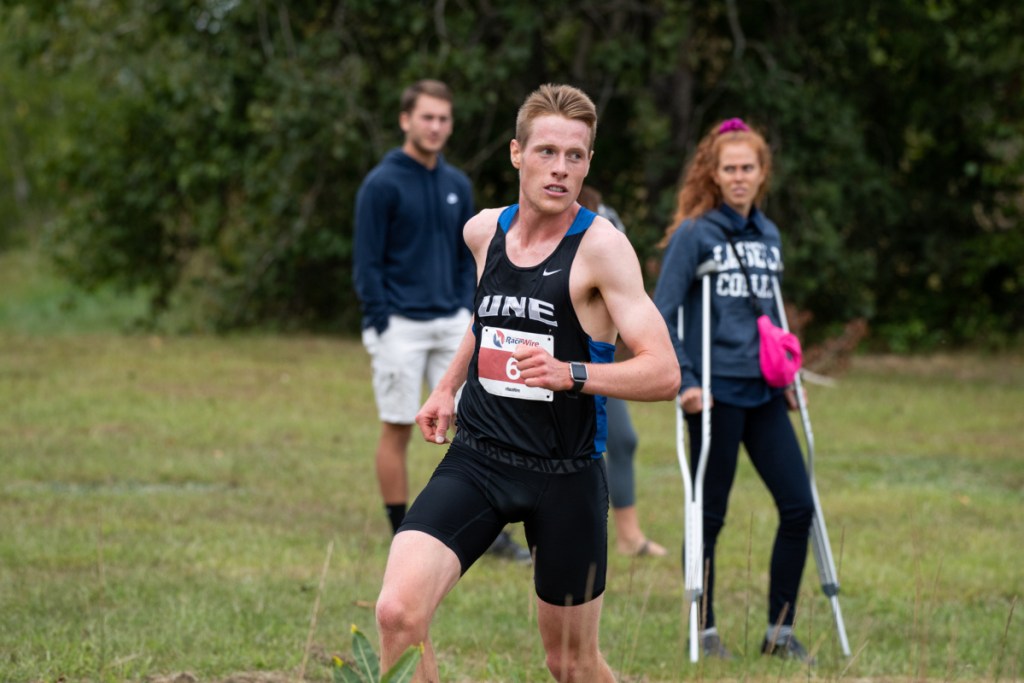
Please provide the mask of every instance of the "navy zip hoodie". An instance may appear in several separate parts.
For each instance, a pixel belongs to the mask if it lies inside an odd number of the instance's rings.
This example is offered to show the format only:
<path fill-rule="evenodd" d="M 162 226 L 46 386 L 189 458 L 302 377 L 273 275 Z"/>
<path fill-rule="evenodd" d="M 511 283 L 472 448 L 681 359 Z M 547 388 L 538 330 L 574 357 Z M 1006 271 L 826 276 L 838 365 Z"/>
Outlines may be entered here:
<path fill-rule="evenodd" d="M 726 231 L 731 234 L 750 275 L 763 313 L 767 313 L 777 326 L 780 322 L 771 281 L 772 274 L 778 277 L 781 285 L 782 261 L 780 235 L 776 226 L 754 206 L 747 219 L 724 204 L 694 219 L 684 221 L 672 236 L 665 254 L 653 300 L 667 323 L 682 373 L 681 391 L 700 386 L 701 362 L 702 289 L 696 273 L 699 266 L 710 259 L 718 263 L 719 273 L 711 276 L 711 368 L 713 377 L 733 378 L 742 381 L 731 383 L 737 387 L 745 380 L 762 380 L 759 363 L 759 339 L 755 312 L 749 296 L 750 285 L 731 247 Z M 683 340 L 679 339 L 677 318 L 680 305 L 684 311 Z"/>
<path fill-rule="evenodd" d="M 395 314 L 415 320 L 430 320 L 453 314 L 460 308 L 472 309 L 476 280 L 475 263 L 462 235 L 464 225 L 474 213 L 471 183 L 461 170 L 449 165 L 440 154 L 435 168 L 430 170 L 397 148 L 388 152 L 363 181 L 356 198 L 353 276 L 356 293 L 361 303 L 364 329 L 372 326 L 381 334 L 388 327 L 388 316 Z"/>

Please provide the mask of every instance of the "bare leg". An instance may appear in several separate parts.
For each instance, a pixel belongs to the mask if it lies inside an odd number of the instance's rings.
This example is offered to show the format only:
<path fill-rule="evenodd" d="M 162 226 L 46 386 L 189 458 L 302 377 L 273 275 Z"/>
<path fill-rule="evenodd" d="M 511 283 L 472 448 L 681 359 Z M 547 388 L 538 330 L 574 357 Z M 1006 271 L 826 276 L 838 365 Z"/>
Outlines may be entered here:
<path fill-rule="evenodd" d="M 406 463 L 408 446 L 411 435 L 412 425 L 388 423 L 382 424 L 376 456 L 376 471 L 380 490 L 384 504 L 400 504 L 408 502 L 408 480 Z"/>
<path fill-rule="evenodd" d="M 549 670 L 559 683 L 614 683 L 615 679 L 613 673 L 599 650 L 598 641 L 599 621 L 604 597 L 599 597 L 582 605 L 567 607 L 553 605 L 538 599 L 538 623 L 542 640 L 546 653 L 546 662 Z"/>
<path fill-rule="evenodd" d="M 613 516 L 616 529 L 616 545 L 618 552 L 628 555 L 666 556 L 666 549 L 659 544 L 647 538 L 641 529 L 639 524 L 637 510 L 635 505 L 613 509 Z"/>
<path fill-rule="evenodd" d="M 458 581 L 461 569 L 457 556 L 445 545 L 433 537 L 418 531 L 402 531 L 394 537 L 386 566 L 382 588 L 376 604 L 376 615 L 380 644 L 382 673 L 387 671 L 408 648 L 423 644 L 424 652 L 413 680 L 418 683 L 437 683 L 439 677 L 435 654 L 429 640 L 429 627 L 438 606 L 443 598 Z"/>

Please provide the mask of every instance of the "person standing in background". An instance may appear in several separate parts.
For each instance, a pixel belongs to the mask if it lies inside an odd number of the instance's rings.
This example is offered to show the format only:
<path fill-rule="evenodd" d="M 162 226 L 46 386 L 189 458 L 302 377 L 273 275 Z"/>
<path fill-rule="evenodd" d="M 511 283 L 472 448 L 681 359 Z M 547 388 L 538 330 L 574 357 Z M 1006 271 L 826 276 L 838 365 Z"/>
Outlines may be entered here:
<path fill-rule="evenodd" d="M 638 438 L 630 416 L 627 402 L 621 399 L 608 397 L 605 404 L 607 419 L 607 436 L 605 462 L 608 470 L 609 488 L 613 519 L 616 530 L 616 545 L 619 553 L 637 557 L 652 556 L 661 557 L 667 554 L 664 547 L 648 538 L 641 529 L 636 506 L 635 473 L 634 460 L 638 442 Z M 586 208 L 607 219 L 622 233 L 626 233 L 625 226 L 615 210 L 604 203 L 601 193 L 589 185 L 584 185 L 577 201 Z"/>
<path fill-rule="evenodd" d="M 381 426 L 375 458 L 376 477 L 393 533 L 404 519 L 409 499 L 407 456 L 412 427 L 420 403 L 424 379 L 432 389 L 449 365 L 470 322 L 476 281 L 476 265 L 462 238 L 462 229 L 475 212 L 470 180 L 462 171 L 446 162 L 442 152 L 453 130 L 453 96 L 448 86 L 439 80 L 423 79 L 407 87 L 400 97 L 399 125 L 404 134 L 404 145 L 388 152 L 363 181 L 355 201 L 354 286 L 362 308 L 362 342 L 372 358 L 373 385 Z M 514 543 L 506 531 L 496 541 L 491 552 L 528 563 L 530 552 Z"/>
<path fill-rule="evenodd" d="M 725 523 L 728 499 L 735 478 L 741 442 L 775 502 L 779 521 L 770 561 L 767 624 L 761 652 L 811 663 L 815 661 L 793 633 L 798 593 L 806 559 L 814 507 L 809 477 L 787 409 L 797 408 L 793 387 L 774 388 L 766 383 L 759 366 L 759 333 L 751 296 L 758 298 L 776 325 L 781 321 L 770 279 L 781 276 L 783 261 L 779 228 L 757 208 L 768 191 L 772 154 L 763 136 L 737 117 L 717 123 L 704 135 L 687 167 L 672 224 L 666 229 L 667 248 L 653 299 L 669 329 L 683 377 L 679 401 L 687 417 L 692 469 L 702 445 L 701 412 L 706 401 L 711 413 L 711 436 L 704 481 L 703 527 L 705 576 L 704 621 L 701 639 L 704 656 L 731 658 L 717 630 L 715 606 L 715 552 L 717 539 Z M 704 395 L 701 384 L 702 286 L 696 275 L 699 265 L 711 260 L 719 265 L 712 283 L 711 307 L 710 394 Z M 677 315 L 682 305 L 685 327 L 682 339 L 678 334 Z"/>

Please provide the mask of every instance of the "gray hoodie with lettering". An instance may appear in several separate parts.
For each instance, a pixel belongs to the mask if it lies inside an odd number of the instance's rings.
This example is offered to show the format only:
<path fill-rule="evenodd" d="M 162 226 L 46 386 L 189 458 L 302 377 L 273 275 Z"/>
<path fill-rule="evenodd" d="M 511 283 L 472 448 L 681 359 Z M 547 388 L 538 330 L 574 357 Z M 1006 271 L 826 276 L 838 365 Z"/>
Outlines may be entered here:
<path fill-rule="evenodd" d="M 697 277 L 698 266 L 712 260 L 717 266 L 718 273 L 711 276 L 711 371 L 714 376 L 738 378 L 760 378 L 759 341 L 756 319 L 762 313 L 767 313 L 776 325 L 781 324 L 770 279 L 774 275 L 781 281 L 782 266 L 781 243 L 778 228 L 754 206 L 746 219 L 724 204 L 694 219 L 685 220 L 673 234 L 665 253 L 654 296 L 654 302 L 668 325 L 682 373 L 681 391 L 700 385 L 702 305 L 701 282 Z M 727 237 L 727 231 L 731 236 L 750 276 L 750 281 L 745 275 Z M 751 280 L 761 311 L 756 313 L 749 294 Z M 683 336 L 680 340 L 678 322 L 681 306 L 683 319 Z"/>

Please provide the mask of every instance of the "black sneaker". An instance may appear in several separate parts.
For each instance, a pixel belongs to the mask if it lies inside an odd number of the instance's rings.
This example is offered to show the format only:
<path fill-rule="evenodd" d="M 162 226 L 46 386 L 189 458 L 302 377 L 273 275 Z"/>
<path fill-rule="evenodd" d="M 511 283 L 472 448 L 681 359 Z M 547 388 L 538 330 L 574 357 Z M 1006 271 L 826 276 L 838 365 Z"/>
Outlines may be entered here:
<path fill-rule="evenodd" d="M 701 636 L 700 640 L 702 652 L 705 658 L 715 658 L 728 661 L 733 659 L 733 655 L 725 647 L 722 643 L 720 637 L 717 633 L 711 633 L 706 635 Z"/>
<path fill-rule="evenodd" d="M 793 659 L 812 666 L 816 663 L 815 658 L 810 655 L 806 649 L 797 639 L 794 634 L 780 636 L 770 642 L 768 638 L 764 639 L 761 649 L 762 654 L 768 654 L 788 659 Z"/>
<path fill-rule="evenodd" d="M 526 548 L 521 546 L 512 539 L 508 531 L 502 530 L 488 549 L 487 553 L 503 559 L 510 560 L 519 564 L 527 565 L 532 563 L 532 557 L 530 551 Z"/>

